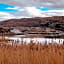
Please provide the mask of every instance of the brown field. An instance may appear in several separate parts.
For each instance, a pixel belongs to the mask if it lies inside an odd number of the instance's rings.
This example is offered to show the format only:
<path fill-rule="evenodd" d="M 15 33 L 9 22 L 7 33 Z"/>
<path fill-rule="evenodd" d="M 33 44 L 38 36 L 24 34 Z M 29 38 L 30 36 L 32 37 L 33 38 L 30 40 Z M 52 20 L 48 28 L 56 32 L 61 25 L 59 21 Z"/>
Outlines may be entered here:
<path fill-rule="evenodd" d="M 40 43 L 38 43 L 36 44 L 31 41 L 32 42 L 28 44 L 24 43 L 20 44 L 19 46 L 15 44 L 16 45 L 11 45 L 3 44 L 5 43 L 0 44 L 0 64 L 64 64 L 64 45 L 62 44 L 58 45 L 60 44 L 48 44 L 47 46 L 46 42 L 44 45 Z M 1 40 L 0 43 L 2 42 Z M 6 41 L 5 42 L 6 44 Z"/>

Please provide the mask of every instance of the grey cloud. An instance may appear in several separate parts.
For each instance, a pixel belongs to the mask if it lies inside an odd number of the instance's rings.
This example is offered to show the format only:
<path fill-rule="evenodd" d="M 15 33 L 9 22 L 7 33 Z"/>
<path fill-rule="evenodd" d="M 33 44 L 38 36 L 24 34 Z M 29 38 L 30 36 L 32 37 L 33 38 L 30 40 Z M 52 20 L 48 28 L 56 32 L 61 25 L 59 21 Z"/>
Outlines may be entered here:
<path fill-rule="evenodd" d="M 19 8 L 24 9 L 24 11 L 14 12 L 7 12 L 17 18 L 20 17 L 35 17 L 29 13 L 25 8 L 26 7 L 34 7 L 39 6 L 44 7 L 57 8 L 64 8 L 64 0 L 0 0 L 0 3 L 3 3 L 16 6 L 21 7 Z M 63 15 L 62 11 L 60 12 L 42 12 L 41 14 L 45 16 L 50 16 L 59 15 Z M 0 19 L 4 19 L 4 15 L 3 17 Z M 7 19 L 7 18 L 6 17 L 6 19 Z"/>
<path fill-rule="evenodd" d="M 59 8 L 64 8 L 64 0 L 0 0 L 0 3 L 4 3 L 13 5 L 22 7 L 31 6 L 42 6 L 46 7 Z"/>

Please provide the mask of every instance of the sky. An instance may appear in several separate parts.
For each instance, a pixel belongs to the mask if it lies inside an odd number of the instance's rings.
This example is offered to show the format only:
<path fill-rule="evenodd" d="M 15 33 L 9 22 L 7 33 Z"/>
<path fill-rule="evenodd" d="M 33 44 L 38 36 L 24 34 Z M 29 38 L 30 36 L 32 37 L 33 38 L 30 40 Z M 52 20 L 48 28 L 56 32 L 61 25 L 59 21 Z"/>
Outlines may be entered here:
<path fill-rule="evenodd" d="M 0 0 L 0 20 L 3 20 L 1 21 L 14 18 L 24 18 L 37 17 L 45 17 L 58 16 L 64 16 L 64 0 Z"/>

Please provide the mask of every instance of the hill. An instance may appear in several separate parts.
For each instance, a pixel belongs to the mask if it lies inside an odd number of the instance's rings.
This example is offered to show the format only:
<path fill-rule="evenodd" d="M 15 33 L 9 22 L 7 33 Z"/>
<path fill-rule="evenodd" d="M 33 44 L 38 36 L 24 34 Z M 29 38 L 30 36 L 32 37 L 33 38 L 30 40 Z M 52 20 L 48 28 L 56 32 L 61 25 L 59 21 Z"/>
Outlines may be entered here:
<path fill-rule="evenodd" d="M 13 30 L 10 28 L 17 29 L 18 32 L 20 31 L 20 32 L 26 33 L 26 32 L 30 34 L 42 34 L 44 31 L 45 33 L 51 33 L 52 32 L 52 33 L 58 33 L 58 36 L 61 33 L 61 35 L 64 35 L 64 16 L 53 16 L 53 17 L 45 17 L 44 19 L 43 17 L 34 17 L 34 18 L 10 19 L 10 20 L 7 20 L 0 22 L 0 29 L 2 29 L 0 30 L 1 33 L 1 30 L 4 30 L 5 33 L 7 29 L 10 32 L 10 30 Z M 6 28 L 4 29 L 4 28 Z M 18 30 L 20 30 L 18 31 Z"/>

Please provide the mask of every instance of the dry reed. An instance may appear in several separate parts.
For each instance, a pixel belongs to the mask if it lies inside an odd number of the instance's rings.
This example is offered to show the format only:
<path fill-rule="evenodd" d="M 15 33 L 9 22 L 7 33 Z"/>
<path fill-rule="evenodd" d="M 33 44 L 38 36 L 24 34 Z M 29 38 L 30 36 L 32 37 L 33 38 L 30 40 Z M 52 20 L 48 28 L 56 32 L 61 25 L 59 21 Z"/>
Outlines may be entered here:
<path fill-rule="evenodd" d="M 49 45 L 45 44 L 44 45 L 40 43 L 34 43 L 31 41 L 32 42 L 28 44 L 24 43 L 20 44 L 19 46 L 14 44 L 15 45 L 8 45 L 4 44 L 4 43 L 0 45 L 0 64 L 64 64 L 64 45 L 60 44 L 62 45 L 56 44 L 47 44 Z M 5 44 L 7 42 L 6 40 Z"/>

